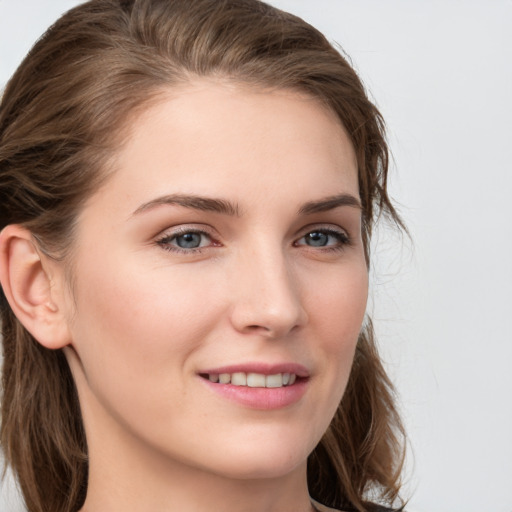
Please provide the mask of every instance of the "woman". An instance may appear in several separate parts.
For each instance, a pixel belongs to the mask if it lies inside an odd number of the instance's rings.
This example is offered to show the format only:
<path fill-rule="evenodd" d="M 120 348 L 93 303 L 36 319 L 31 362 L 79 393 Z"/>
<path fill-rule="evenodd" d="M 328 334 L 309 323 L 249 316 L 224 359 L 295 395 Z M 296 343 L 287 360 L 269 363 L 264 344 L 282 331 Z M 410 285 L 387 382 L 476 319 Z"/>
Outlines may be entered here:
<path fill-rule="evenodd" d="M 301 20 L 254 0 L 92 0 L 64 15 L 35 46 L 7 85 L 0 109 L 0 269 L 4 355 L 2 419 L 2 444 L 7 460 L 15 470 L 29 511 L 241 510 L 245 511 L 382 510 L 370 500 L 393 506 L 399 493 L 403 433 L 393 400 L 393 391 L 375 350 L 370 319 L 365 319 L 370 237 L 376 218 L 383 213 L 400 222 L 386 193 L 387 151 L 380 114 L 367 98 L 356 74 L 320 33 Z"/>

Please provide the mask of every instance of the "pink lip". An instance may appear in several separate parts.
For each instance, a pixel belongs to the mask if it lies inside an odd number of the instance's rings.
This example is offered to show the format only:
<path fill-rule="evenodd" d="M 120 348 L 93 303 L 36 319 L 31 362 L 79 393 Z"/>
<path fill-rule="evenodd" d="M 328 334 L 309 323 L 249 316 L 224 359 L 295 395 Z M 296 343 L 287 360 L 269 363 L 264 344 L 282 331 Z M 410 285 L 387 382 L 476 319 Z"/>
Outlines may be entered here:
<path fill-rule="evenodd" d="M 243 372 L 246 373 L 258 373 L 266 375 L 271 375 L 281 373 L 293 373 L 297 375 L 297 377 L 305 378 L 309 377 L 309 372 L 305 366 L 295 363 L 283 363 L 277 364 L 259 363 L 253 362 L 255 363 L 246 363 L 219 367 L 202 370 L 197 373 L 202 374 L 214 374 Z"/>
<path fill-rule="evenodd" d="M 309 372 L 303 365 L 292 363 L 276 364 L 254 363 L 248 363 L 219 367 L 198 372 L 201 377 L 201 381 L 214 393 L 228 400 L 248 408 L 260 410 L 275 410 L 290 406 L 299 401 L 306 392 L 309 382 Z M 293 385 L 277 388 L 255 388 L 210 382 L 205 376 L 207 374 L 236 373 L 236 372 L 257 373 L 268 375 L 280 373 L 295 373 L 298 378 Z"/>

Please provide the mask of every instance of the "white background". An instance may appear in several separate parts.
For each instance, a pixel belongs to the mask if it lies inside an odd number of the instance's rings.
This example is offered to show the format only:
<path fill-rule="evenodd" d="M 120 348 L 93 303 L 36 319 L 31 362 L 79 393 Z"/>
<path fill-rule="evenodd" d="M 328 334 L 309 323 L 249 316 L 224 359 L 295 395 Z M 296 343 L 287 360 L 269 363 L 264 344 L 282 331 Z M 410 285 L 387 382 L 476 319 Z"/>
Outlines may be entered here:
<path fill-rule="evenodd" d="M 410 451 L 405 479 L 405 496 L 411 498 L 408 510 L 424 512 L 512 512 L 512 202 L 512 168 L 510 156 L 512 145 L 512 0 L 432 0 L 275 0 L 271 3 L 304 17 L 347 51 L 386 119 L 394 158 L 390 188 L 412 233 L 413 244 L 386 231 L 380 234 L 373 277 L 373 310 L 383 355 L 398 389 L 410 441 Z M 4 83 L 36 38 L 60 13 L 79 2 L 71 0 L 0 0 L 0 84 Z M 14 512 L 19 510 L 11 485 L 3 483 L 0 495 L 0 511 Z"/>

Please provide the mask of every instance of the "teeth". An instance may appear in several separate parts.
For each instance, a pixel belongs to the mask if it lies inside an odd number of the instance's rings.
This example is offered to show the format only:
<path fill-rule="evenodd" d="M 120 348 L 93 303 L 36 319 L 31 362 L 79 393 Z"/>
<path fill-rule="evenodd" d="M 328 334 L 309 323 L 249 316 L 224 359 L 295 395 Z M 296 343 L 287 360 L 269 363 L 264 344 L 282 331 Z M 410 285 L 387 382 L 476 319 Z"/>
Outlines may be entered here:
<path fill-rule="evenodd" d="M 292 386 L 296 381 L 296 375 L 292 373 L 281 373 L 269 375 L 254 373 L 236 372 L 232 374 L 225 373 L 217 374 L 209 374 L 208 378 L 212 383 L 228 384 L 230 383 L 236 386 L 244 386 L 256 388 L 279 388 L 285 386 Z"/>
<path fill-rule="evenodd" d="M 247 376 L 247 385 L 250 387 L 266 387 L 265 384 L 265 375 L 262 374 L 250 373 Z"/>
<path fill-rule="evenodd" d="M 224 373 L 219 375 L 219 382 L 222 384 L 226 384 L 230 383 L 231 379 L 231 374 Z"/>
<path fill-rule="evenodd" d="M 246 374 L 241 372 L 233 373 L 231 377 L 231 383 L 232 385 L 241 386 L 246 386 L 247 384 L 247 378 Z"/>
<path fill-rule="evenodd" d="M 278 374 L 274 375 L 270 375 L 266 376 L 265 380 L 265 384 L 267 388 L 275 388 L 282 387 L 283 383 L 282 374 Z"/>

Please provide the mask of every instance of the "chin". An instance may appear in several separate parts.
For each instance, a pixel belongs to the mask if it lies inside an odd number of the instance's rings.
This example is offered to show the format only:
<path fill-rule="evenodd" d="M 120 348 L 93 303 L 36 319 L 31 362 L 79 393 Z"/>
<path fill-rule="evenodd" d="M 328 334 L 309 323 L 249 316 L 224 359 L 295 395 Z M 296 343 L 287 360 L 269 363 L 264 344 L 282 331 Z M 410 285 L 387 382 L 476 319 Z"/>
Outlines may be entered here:
<path fill-rule="evenodd" d="M 217 469 L 217 474 L 221 475 L 227 478 L 235 480 L 254 480 L 277 479 L 283 478 L 299 470 L 302 466 L 306 467 L 306 462 L 304 459 L 292 458 L 283 460 L 280 458 L 270 457 L 266 460 L 242 460 L 234 464 L 228 464 L 225 466 Z"/>
<path fill-rule="evenodd" d="M 216 472 L 232 479 L 249 480 L 258 479 L 281 478 L 297 471 L 303 466 L 305 467 L 310 451 L 305 448 L 306 443 L 286 443 L 281 439 L 277 439 L 273 442 L 268 440 L 262 445 L 256 442 L 243 445 L 233 445 L 234 453 L 229 453 L 228 449 L 224 453 L 224 458 L 216 457 Z"/>

